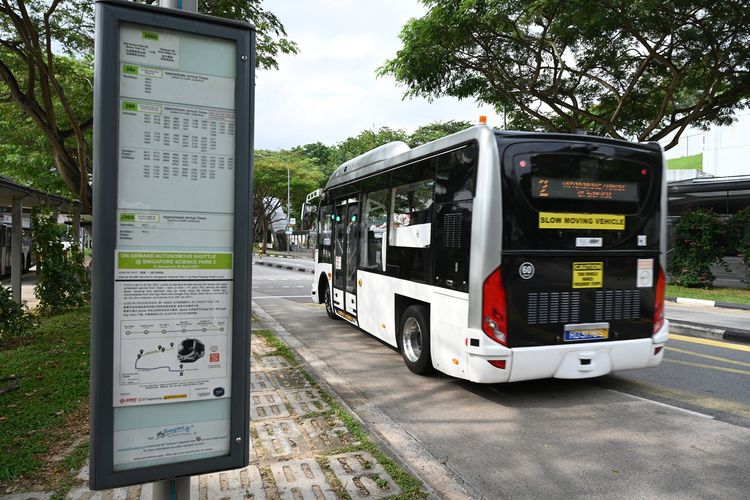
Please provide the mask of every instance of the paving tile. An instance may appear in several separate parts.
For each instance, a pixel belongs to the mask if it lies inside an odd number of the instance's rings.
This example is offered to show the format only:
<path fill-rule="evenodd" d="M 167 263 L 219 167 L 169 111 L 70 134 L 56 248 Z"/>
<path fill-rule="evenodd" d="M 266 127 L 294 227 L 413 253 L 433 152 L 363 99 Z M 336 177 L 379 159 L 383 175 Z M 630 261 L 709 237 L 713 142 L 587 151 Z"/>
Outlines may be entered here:
<path fill-rule="evenodd" d="M 251 393 L 250 398 L 250 411 L 251 421 L 270 418 L 282 418 L 289 417 L 289 413 L 281 397 L 274 391 Z"/>
<path fill-rule="evenodd" d="M 254 426 L 259 441 L 265 453 L 265 457 L 269 459 L 276 459 L 298 457 L 311 451 L 304 438 L 303 434 L 295 422 L 291 419 L 273 419 L 256 422 Z"/>
<path fill-rule="evenodd" d="M 13 493 L 5 495 L 0 495 L 0 500 L 47 500 L 52 497 L 52 492 L 27 492 L 23 493 Z"/>
<path fill-rule="evenodd" d="M 261 337 L 257 336 L 251 336 L 251 352 L 255 355 L 259 357 L 266 356 L 277 350 L 268 344 L 266 340 Z"/>
<path fill-rule="evenodd" d="M 329 451 L 349 445 L 358 444 L 343 423 L 337 418 L 333 416 L 317 416 L 302 420 L 302 427 L 317 451 Z"/>
<path fill-rule="evenodd" d="M 312 458 L 272 463 L 270 465 L 277 487 L 280 499 L 304 500 L 311 499 L 317 500 L 338 498 L 328 484 L 318 463 Z"/>
<path fill-rule="evenodd" d="M 200 477 L 199 484 L 199 500 L 234 499 L 265 499 L 266 495 L 258 468 L 254 464 L 245 468 L 222 472 L 204 475 Z M 193 496 L 192 490 L 190 495 Z"/>
<path fill-rule="evenodd" d="M 87 485 L 76 488 L 70 491 L 65 498 L 71 500 L 142 500 L 151 499 L 152 495 L 146 495 L 146 489 L 151 490 L 151 484 L 147 485 L 139 485 L 114 489 L 115 490 L 93 491 L 89 490 Z"/>
<path fill-rule="evenodd" d="M 392 497 L 402 493 L 400 489 L 395 482 L 378 462 L 368 452 L 351 452 L 328 457 L 332 471 L 345 487 L 352 499 L 361 498 L 375 499 Z"/>
<path fill-rule="evenodd" d="M 265 372 L 265 368 L 260 364 L 260 357 L 256 357 L 253 353 L 249 358 L 249 370 L 251 374 L 254 373 Z"/>
<path fill-rule="evenodd" d="M 285 395 L 296 414 L 300 416 L 312 413 L 318 413 L 328 411 L 331 407 L 324 402 L 319 391 L 311 387 L 309 388 L 294 390 L 286 390 L 280 389 L 280 392 Z"/>
<path fill-rule="evenodd" d="M 276 388 L 274 384 L 269 376 L 267 372 L 251 372 L 250 377 L 250 392 L 266 391 L 270 391 Z"/>
<path fill-rule="evenodd" d="M 309 387 L 310 383 L 299 370 L 291 369 L 293 370 L 276 370 L 267 372 L 269 377 L 277 388 L 295 389 L 300 388 Z"/>
<path fill-rule="evenodd" d="M 259 362 L 261 370 L 259 371 L 268 371 L 284 369 L 289 369 L 293 366 L 284 358 L 280 356 L 266 356 L 261 358 Z"/>

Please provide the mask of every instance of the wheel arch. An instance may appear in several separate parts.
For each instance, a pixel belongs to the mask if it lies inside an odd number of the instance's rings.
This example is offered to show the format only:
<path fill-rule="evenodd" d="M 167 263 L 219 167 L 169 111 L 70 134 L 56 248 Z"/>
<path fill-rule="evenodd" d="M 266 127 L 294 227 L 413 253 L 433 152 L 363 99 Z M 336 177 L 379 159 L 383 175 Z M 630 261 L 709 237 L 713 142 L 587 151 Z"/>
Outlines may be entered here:
<path fill-rule="evenodd" d="M 397 333 L 400 326 L 402 317 L 407 308 L 413 305 L 417 305 L 423 307 L 426 312 L 426 318 L 429 323 L 431 323 L 430 308 L 430 304 L 426 302 L 399 294 L 394 294 L 394 323 Z"/>
<path fill-rule="evenodd" d="M 326 272 L 321 272 L 318 279 L 318 283 L 317 292 L 318 290 L 317 299 L 318 304 L 322 304 L 324 300 L 324 291 L 326 287 L 330 287 L 330 283 L 327 276 Z"/>

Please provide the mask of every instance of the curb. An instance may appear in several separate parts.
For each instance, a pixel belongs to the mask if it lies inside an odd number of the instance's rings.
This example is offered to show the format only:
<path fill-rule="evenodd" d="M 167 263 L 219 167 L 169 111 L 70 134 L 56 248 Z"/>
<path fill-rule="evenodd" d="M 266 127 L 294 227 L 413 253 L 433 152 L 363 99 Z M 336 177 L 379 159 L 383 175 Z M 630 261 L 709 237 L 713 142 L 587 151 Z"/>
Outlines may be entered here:
<path fill-rule="evenodd" d="M 301 272 L 305 273 L 314 274 L 314 270 L 302 267 L 275 263 L 259 261 L 255 261 L 254 264 L 256 265 L 260 265 L 277 268 Z"/>
<path fill-rule="evenodd" d="M 731 309 L 747 310 L 750 311 L 750 304 L 741 304 L 729 302 L 707 300 L 705 299 L 699 299 L 680 297 L 665 297 L 666 300 L 672 302 L 689 305 L 698 305 L 708 307 Z"/>
<path fill-rule="evenodd" d="M 736 342 L 746 344 L 750 344 L 750 330 L 743 330 L 731 328 L 711 327 L 695 323 L 670 320 L 670 333 L 680 334 L 716 340 L 722 340 Z"/>

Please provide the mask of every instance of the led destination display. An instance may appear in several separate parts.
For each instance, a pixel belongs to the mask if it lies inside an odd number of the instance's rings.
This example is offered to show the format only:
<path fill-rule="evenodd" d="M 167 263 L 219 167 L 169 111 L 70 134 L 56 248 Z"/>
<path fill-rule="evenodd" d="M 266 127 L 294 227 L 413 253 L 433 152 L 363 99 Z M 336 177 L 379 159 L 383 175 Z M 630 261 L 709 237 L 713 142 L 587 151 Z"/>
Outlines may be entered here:
<path fill-rule="evenodd" d="M 534 198 L 543 199 L 597 200 L 634 202 L 638 200 L 638 191 L 637 184 L 633 182 L 605 181 L 582 179 L 564 179 L 533 176 L 531 193 Z"/>

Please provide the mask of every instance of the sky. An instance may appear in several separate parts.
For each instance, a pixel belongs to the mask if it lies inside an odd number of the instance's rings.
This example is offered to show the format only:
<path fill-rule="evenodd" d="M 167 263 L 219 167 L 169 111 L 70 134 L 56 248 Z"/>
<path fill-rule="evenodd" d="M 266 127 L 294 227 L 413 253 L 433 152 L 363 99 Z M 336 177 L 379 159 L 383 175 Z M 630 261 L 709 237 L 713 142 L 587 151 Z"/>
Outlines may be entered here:
<path fill-rule="evenodd" d="M 398 35 L 403 25 L 411 18 L 420 17 L 427 10 L 416 0 L 265 0 L 262 7 L 276 14 L 286 28 L 289 38 L 299 45 L 298 55 L 278 57 L 279 70 L 257 71 L 256 78 L 255 148 L 276 150 L 317 142 L 331 146 L 366 129 L 395 128 L 411 133 L 418 127 L 435 121 L 462 120 L 477 123 L 480 115 L 488 115 L 488 125 L 500 126 L 503 119 L 488 105 L 478 105 L 474 101 L 443 98 L 430 102 L 420 98 L 403 100 L 404 87 L 399 87 L 392 77 L 376 77 L 376 69 L 386 60 L 394 57 L 401 45 Z"/>

